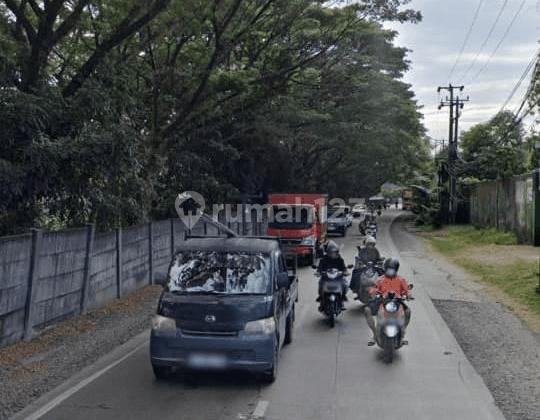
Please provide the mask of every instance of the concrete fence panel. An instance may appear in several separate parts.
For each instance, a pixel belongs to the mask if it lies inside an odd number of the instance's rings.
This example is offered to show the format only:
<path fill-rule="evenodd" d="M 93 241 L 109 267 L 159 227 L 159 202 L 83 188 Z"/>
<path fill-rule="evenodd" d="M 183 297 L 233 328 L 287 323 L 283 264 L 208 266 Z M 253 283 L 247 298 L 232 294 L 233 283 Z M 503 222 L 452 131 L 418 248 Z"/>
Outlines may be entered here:
<path fill-rule="evenodd" d="M 171 258 L 171 224 L 170 220 L 163 220 L 165 221 L 154 222 L 152 225 L 152 253 L 153 275 L 153 279 L 165 279 Z"/>
<path fill-rule="evenodd" d="M 25 327 L 25 308 L 28 290 L 29 270 L 29 265 L 32 239 L 31 235 L 24 235 L 4 238 L 0 240 L 0 344 L 15 342 L 23 338 Z"/>
<path fill-rule="evenodd" d="M 116 267 L 116 232 L 110 232 L 96 235 L 94 243 L 94 247 L 92 255 L 92 263 L 89 278 L 89 294 L 88 307 L 96 307 L 104 305 L 114 300 L 117 296 Z"/>
<path fill-rule="evenodd" d="M 37 270 L 35 274 L 34 286 L 35 290 L 32 301 L 34 311 L 31 321 L 33 327 L 39 328 L 45 325 L 79 313 L 87 248 L 87 229 L 78 229 L 70 231 L 43 233 L 41 243 L 41 252 L 37 254 Z"/>
<path fill-rule="evenodd" d="M 535 192 L 533 186 L 533 174 L 528 174 L 522 176 L 479 183 L 471 188 L 470 201 L 470 219 L 472 224 L 479 226 L 496 228 L 515 233 L 520 243 L 533 243 L 535 233 Z"/>
<path fill-rule="evenodd" d="M 149 248 L 149 236 L 148 225 L 142 226 L 126 228 L 122 230 L 122 271 L 121 296 L 139 289 L 150 283 L 149 274 L 149 256 L 148 252 Z"/>

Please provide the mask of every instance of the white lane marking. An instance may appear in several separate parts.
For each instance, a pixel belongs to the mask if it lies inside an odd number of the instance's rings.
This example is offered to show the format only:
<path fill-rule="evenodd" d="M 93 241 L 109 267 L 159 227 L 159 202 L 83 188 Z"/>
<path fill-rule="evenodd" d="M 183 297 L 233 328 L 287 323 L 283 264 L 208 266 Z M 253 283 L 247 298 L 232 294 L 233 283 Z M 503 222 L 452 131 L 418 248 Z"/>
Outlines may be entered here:
<path fill-rule="evenodd" d="M 251 417 L 251 419 L 260 419 L 264 418 L 264 415 L 267 408 L 270 402 L 262 400 L 258 402 L 256 407 Z"/>
<path fill-rule="evenodd" d="M 85 379 L 55 398 L 35 412 L 29 416 L 24 420 L 37 420 L 55 407 L 74 394 L 105 373 L 131 356 L 142 348 L 148 346 L 148 342 L 146 341 L 118 360 Z"/>

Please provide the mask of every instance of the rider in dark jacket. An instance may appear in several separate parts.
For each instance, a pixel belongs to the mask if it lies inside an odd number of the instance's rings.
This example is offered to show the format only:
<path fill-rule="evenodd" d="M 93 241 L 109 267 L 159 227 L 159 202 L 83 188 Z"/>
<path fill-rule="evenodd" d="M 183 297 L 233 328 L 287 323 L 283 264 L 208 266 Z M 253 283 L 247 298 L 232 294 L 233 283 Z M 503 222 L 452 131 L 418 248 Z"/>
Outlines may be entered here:
<path fill-rule="evenodd" d="M 347 268 L 343 259 L 339 253 L 339 249 L 338 245 L 334 241 L 330 241 L 327 246 L 326 253 L 324 257 L 320 261 L 317 270 L 319 273 L 327 270 L 333 268 L 337 269 L 343 272 L 344 277 L 342 277 L 343 290 L 342 301 L 347 301 L 346 295 L 348 287 L 345 275 L 348 275 Z M 321 302 L 322 282 L 322 276 L 319 281 L 319 288 L 318 290 L 319 294 L 316 301 Z"/>

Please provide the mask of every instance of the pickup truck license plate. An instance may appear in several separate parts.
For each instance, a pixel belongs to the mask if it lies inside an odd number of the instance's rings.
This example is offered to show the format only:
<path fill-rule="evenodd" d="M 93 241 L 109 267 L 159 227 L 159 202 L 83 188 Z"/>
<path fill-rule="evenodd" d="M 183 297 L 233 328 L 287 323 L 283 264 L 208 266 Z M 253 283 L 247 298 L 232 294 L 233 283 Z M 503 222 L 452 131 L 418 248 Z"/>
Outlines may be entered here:
<path fill-rule="evenodd" d="M 189 364 L 193 367 L 197 368 L 201 368 L 218 369 L 226 367 L 226 360 L 225 356 L 217 354 L 207 354 L 191 353 L 189 360 Z"/>

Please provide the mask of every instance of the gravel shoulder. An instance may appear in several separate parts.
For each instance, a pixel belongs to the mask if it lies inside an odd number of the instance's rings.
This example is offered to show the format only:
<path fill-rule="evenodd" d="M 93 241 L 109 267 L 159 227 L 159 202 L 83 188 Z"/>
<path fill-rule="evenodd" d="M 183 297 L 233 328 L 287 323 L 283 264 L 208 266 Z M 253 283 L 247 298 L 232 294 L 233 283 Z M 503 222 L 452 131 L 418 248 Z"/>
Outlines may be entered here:
<path fill-rule="evenodd" d="M 14 344 L 0 349 L 0 419 L 8 419 L 41 396 L 52 390 L 75 374 L 138 334 L 149 328 L 151 319 L 156 309 L 161 286 L 149 286 L 100 308 L 96 308 L 84 315 L 78 316 L 39 333 L 31 341 Z"/>
<path fill-rule="evenodd" d="M 435 306 L 452 332 L 469 361 L 481 377 L 491 393 L 495 402 L 507 420 L 540 420 L 540 336 L 538 332 L 538 319 L 501 292 L 480 282 L 436 252 L 417 234 L 410 220 L 403 219 L 395 225 L 402 233 L 402 241 L 398 240 L 396 244 L 401 251 L 409 243 L 407 250 L 410 254 L 410 236 L 416 235 L 417 240 L 409 261 L 420 276 L 423 269 L 438 278 L 427 288 Z M 517 254 L 526 258 L 537 250 L 524 247 L 522 254 L 517 246 L 507 255 L 508 259 Z M 485 253 L 477 250 L 478 258 L 488 261 L 495 261 L 493 250 L 488 247 Z"/>

